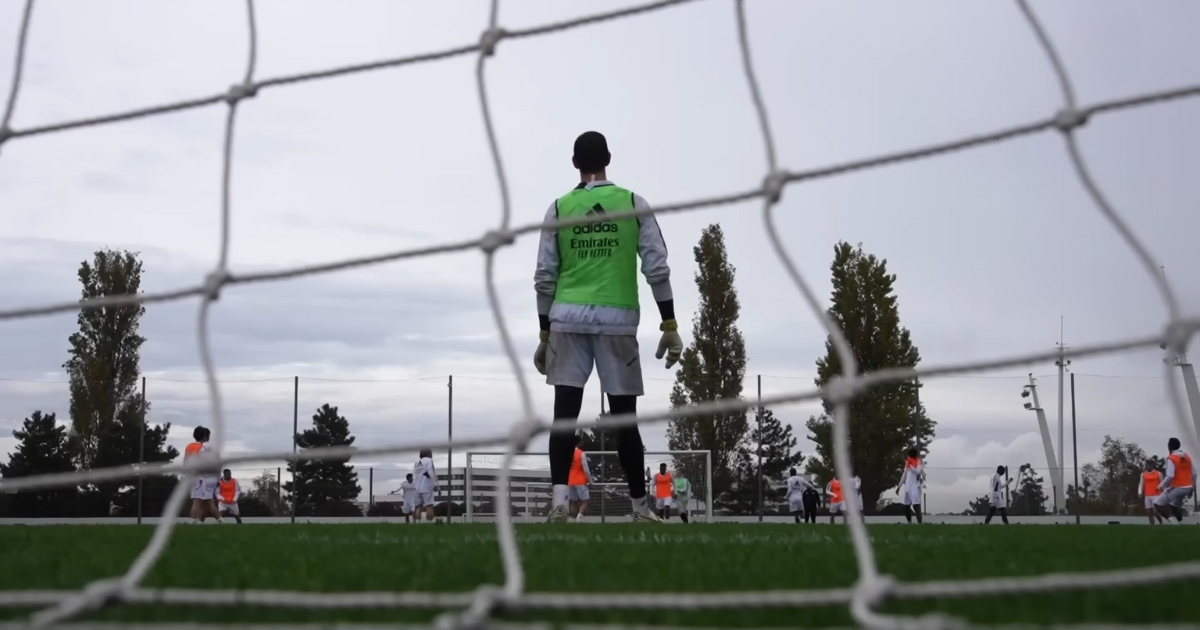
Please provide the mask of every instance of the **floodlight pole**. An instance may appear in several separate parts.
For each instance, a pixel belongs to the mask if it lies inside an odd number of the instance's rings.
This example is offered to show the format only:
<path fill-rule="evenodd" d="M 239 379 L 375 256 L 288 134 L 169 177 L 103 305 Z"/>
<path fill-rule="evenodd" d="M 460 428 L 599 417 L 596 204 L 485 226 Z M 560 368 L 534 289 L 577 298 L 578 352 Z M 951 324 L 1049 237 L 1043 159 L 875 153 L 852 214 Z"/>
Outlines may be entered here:
<path fill-rule="evenodd" d="M 1054 505 L 1056 514 L 1059 505 L 1063 504 L 1061 481 L 1054 475 L 1054 471 L 1057 467 L 1053 445 L 1044 411 L 1040 404 L 1037 392 L 1036 380 L 1031 372 L 1028 377 L 1030 383 L 1027 387 L 1032 396 L 1033 403 L 1030 409 L 1036 413 L 1048 466 L 1051 471 L 1051 482 L 1054 489 Z"/>
<path fill-rule="evenodd" d="M 448 389 L 448 416 L 447 420 L 448 424 L 448 442 L 447 481 L 447 523 L 451 522 L 453 513 L 453 472 L 452 457 L 453 451 L 452 440 L 453 432 L 452 428 L 453 424 L 453 376 L 449 374 L 447 383 Z"/>
<path fill-rule="evenodd" d="M 1058 467 L 1052 472 L 1056 478 L 1057 486 L 1063 486 L 1063 467 L 1065 463 L 1064 449 L 1065 445 L 1064 430 L 1064 370 L 1071 362 L 1065 359 L 1066 348 L 1063 343 L 1063 319 L 1060 315 L 1060 340 L 1057 346 L 1058 356 L 1056 363 L 1058 370 L 1058 419 L 1057 428 L 1058 434 L 1057 447 L 1057 457 Z M 1056 512 L 1065 511 L 1065 504 L 1056 498 Z"/>
<path fill-rule="evenodd" d="M 601 524 L 606 523 L 606 502 L 607 492 L 602 488 L 600 493 L 601 505 Z M 595 431 L 599 433 L 600 441 L 600 450 L 605 452 L 605 440 L 606 430 L 602 429 L 598 424 Z M 605 397 L 603 390 L 600 390 L 600 408 L 601 406 L 600 418 L 603 418 L 606 412 Z M 600 479 L 605 482 L 607 481 L 605 469 L 605 458 L 601 455 L 600 468 Z"/>

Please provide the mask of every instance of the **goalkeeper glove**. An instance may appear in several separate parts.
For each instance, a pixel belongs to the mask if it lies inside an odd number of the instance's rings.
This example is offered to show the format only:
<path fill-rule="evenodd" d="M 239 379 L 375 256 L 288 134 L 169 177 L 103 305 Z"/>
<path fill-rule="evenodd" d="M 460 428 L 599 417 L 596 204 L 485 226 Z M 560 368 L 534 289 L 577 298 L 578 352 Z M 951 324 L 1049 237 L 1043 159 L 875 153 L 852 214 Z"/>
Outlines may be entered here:
<path fill-rule="evenodd" d="M 683 348 L 682 340 L 677 331 L 677 322 L 673 319 L 663 320 L 660 329 L 663 333 L 654 358 L 661 359 L 666 355 L 666 363 L 665 367 L 669 369 L 679 361 Z"/>
<path fill-rule="evenodd" d="M 542 330 L 539 335 L 540 341 L 534 355 L 534 363 L 535 367 L 540 374 L 546 375 L 546 357 L 548 345 L 548 331 Z"/>

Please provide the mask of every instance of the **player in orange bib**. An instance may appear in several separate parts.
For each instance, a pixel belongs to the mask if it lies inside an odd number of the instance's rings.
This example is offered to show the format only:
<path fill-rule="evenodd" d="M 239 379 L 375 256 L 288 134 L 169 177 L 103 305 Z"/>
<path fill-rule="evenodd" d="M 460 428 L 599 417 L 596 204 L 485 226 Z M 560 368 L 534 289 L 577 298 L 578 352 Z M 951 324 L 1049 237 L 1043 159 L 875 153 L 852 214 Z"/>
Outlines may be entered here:
<path fill-rule="evenodd" d="M 1161 492 L 1154 502 L 1158 512 L 1168 519 L 1172 516 L 1181 523 L 1183 519 L 1183 502 L 1193 495 L 1197 479 L 1197 471 L 1189 454 L 1181 450 L 1181 444 L 1178 438 L 1173 437 L 1168 440 L 1169 454 L 1167 458 L 1165 474 L 1160 487 Z"/>
<path fill-rule="evenodd" d="M 238 524 L 242 523 L 237 503 L 241 493 L 240 484 L 236 479 L 232 478 L 231 470 L 225 468 L 222 478 L 219 480 L 217 492 L 218 512 L 223 515 L 227 514 L 233 516 Z"/>
<path fill-rule="evenodd" d="M 835 524 L 836 517 L 839 513 L 843 515 L 843 521 L 845 521 L 845 504 L 841 484 L 836 476 L 827 483 L 825 492 L 829 502 L 830 523 Z"/>
<path fill-rule="evenodd" d="M 673 496 L 674 482 L 671 473 L 667 471 L 667 465 L 662 462 L 659 473 L 655 474 L 653 479 L 655 492 L 656 504 L 661 520 L 668 520 L 673 502 Z"/>
<path fill-rule="evenodd" d="M 217 484 L 217 478 L 214 473 L 202 470 L 197 473 L 191 490 L 192 506 L 190 514 L 193 523 L 202 522 L 209 516 L 215 517 L 218 523 L 223 522 L 215 503 Z M 185 461 L 209 452 L 208 442 L 210 438 L 210 430 L 198 425 L 193 432 L 194 441 L 185 447 L 184 456 Z"/>
<path fill-rule="evenodd" d="M 1150 524 L 1163 523 L 1163 517 L 1156 509 L 1154 503 L 1157 497 L 1161 494 L 1159 489 L 1162 483 L 1162 473 L 1155 468 L 1154 462 L 1146 461 L 1145 470 L 1141 475 L 1139 480 L 1138 495 L 1144 499 L 1144 505 L 1149 517 Z"/>
<path fill-rule="evenodd" d="M 568 493 L 570 516 L 577 522 L 581 522 L 587 508 L 590 496 L 588 485 L 592 482 L 592 478 L 586 455 L 581 448 L 583 441 L 583 437 L 581 433 L 577 439 L 572 462 L 569 472 L 568 483 Z"/>

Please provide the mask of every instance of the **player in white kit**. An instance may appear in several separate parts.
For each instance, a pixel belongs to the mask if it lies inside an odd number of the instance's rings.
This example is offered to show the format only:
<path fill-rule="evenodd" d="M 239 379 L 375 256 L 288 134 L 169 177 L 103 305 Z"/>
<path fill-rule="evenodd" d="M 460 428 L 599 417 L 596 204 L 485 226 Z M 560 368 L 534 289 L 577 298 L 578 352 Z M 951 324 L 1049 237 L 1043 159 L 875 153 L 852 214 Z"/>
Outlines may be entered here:
<path fill-rule="evenodd" d="M 922 523 L 922 511 L 921 502 L 922 486 L 925 479 L 924 463 L 917 448 L 912 448 L 908 451 L 904 466 L 903 473 L 897 488 L 897 494 L 901 494 L 902 504 L 908 507 L 905 516 L 907 522 L 911 523 L 915 514 L 918 524 Z"/>
<path fill-rule="evenodd" d="M 804 511 L 803 494 L 806 488 L 813 487 L 811 483 L 806 479 L 798 474 L 796 468 L 790 469 L 790 476 L 786 482 L 787 499 L 789 507 L 789 511 L 794 517 L 796 523 L 801 523 L 801 515 Z"/>
<path fill-rule="evenodd" d="M 437 476 L 430 449 L 422 449 L 419 454 L 419 459 L 414 465 L 414 483 L 417 493 L 417 497 L 414 503 L 415 512 L 415 518 L 418 522 L 423 511 L 427 521 L 433 521 L 435 517 L 435 494 L 437 487 Z"/>
<path fill-rule="evenodd" d="M 1008 524 L 1007 510 L 1002 491 L 1006 488 L 1008 484 L 1003 478 L 1006 471 L 1005 467 L 1001 465 L 997 467 L 996 472 L 991 479 L 989 495 L 989 512 L 985 519 L 984 524 L 989 524 L 995 513 L 999 511 L 1004 524 Z"/>
<path fill-rule="evenodd" d="M 400 489 L 402 496 L 402 511 L 405 517 L 405 522 L 411 522 L 415 515 L 413 513 L 416 508 L 417 494 L 417 490 L 413 480 L 413 473 L 407 473 L 405 481 L 401 482 Z"/>

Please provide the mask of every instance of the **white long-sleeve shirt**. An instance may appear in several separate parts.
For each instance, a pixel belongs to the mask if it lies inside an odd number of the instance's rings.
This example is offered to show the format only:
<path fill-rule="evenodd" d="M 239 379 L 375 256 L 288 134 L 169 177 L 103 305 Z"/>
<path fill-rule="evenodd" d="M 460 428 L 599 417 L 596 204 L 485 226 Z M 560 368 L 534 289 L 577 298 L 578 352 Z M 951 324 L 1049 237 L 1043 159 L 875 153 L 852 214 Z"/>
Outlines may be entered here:
<path fill-rule="evenodd" d="M 563 304 L 554 302 L 560 266 L 557 229 L 542 229 L 534 277 L 538 314 L 549 316 L 552 331 L 585 334 L 636 335 L 641 310 L 597 305 Z M 641 271 L 650 286 L 655 301 L 660 302 L 673 299 L 667 255 L 667 248 L 657 221 L 653 215 L 639 216 L 638 254 L 641 261 Z M 552 224 L 558 220 L 556 200 L 547 210 L 543 223 Z M 638 195 L 632 194 L 634 210 L 650 209 L 649 203 Z M 587 189 L 614 184 L 606 179 L 579 185 Z"/>
<path fill-rule="evenodd" d="M 1163 491 L 1170 487 L 1171 480 L 1175 477 L 1176 474 L 1174 462 L 1168 457 L 1166 461 L 1165 470 L 1165 474 L 1163 475 L 1160 488 Z M 1191 487 L 1195 488 L 1197 480 L 1197 469 L 1193 462 L 1191 477 Z M 1182 455 L 1187 454 L 1181 450 L 1171 451 L 1171 455 Z"/>
<path fill-rule="evenodd" d="M 415 484 L 406 480 L 401 482 L 400 486 L 400 490 L 402 494 L 402 500 L 410 504 L 416 501 L 417 490 Z"/>
<path fill-rule="evenodd" d="M 418 492 L 425 493 L 430 493 L 435 491 L 437 486 L 437 479 L 436 472 L 432 458 L 420 458 L 414 465 L 413 471 L 414 479 L 414 484 Z"/>
<path fill-rule="evenodd" d="M 787 494 L 786 498 L 790 500 L 794 497 L 798 499 L 806 488 L 816 488 L 806 478 L 800 475 L 795 475 L 788 478 L 787 483 Z"/>

